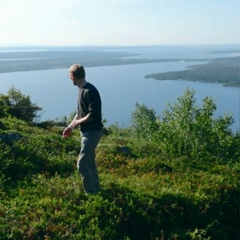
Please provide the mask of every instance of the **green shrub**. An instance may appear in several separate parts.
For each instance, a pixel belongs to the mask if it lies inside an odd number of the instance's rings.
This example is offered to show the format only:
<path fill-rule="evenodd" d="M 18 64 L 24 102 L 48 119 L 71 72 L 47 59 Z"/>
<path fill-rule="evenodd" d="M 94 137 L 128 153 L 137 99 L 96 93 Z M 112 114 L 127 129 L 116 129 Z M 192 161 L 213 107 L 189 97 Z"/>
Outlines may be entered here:
<path fill-rule="evenodd" d="M 0 109 L 0 117 L 4 117 L 8 116 L 15 117 L 19 119 L 21 119 L 27 122 L 31 122 L 38 117 L 38 112 L 42 110 L 42 108 L 31 102 L 30 98 L 31 97 L 23 95 L 19 90 L 12 86 L 6 95 L 1 94 L 0 97 L 1 108 Z"/>
<path fill-rule="evenodd" d="M 239 144 L 239 135 L 231 132 L 230 127 L 233 122 L 233 118 L 227 115 L 215 118 L 213 113 L 216 109 L 216 105 L 210 97 L 206 97 L 203 101 L 203 106 L 198 108 L 195 104 L 194 91 L 186 90 L 183 97 L 178 98 L 178 102 L 172 105 L 169 105 L 169 109 L 165 110 L 161 118 L 157 118 L 152 110 L 148 110 L 145 106 L 137 106 L 136 110 L 133 114 L 133 127 L 138 137 L 146 141 L 146 139 L 152 139 L 153 142 L 158 143 L 159 148 L 162 153 L 166 153 L 174 157 L 179 157 L 184 155 L 201 160 L 217 160 L 223 162 L 239 159 L 240 155 Z M 145 114 L 147 117 L 142 118 Z M 152 128 L 148 126 L 153 126 Z"/>
<path fill-rule="evenodd" d="M 76 155 L 79 153 L 80 146 L 78 141 L 74 138 L 63 140 L 60 135 L 54 133 L 50 134 L 48 130 L 43 130 L 36 127 L 32 127 L 18 120 L 14 119 L 15 124 L 17 127 L 15 133 L 19 133 L 24 137 L 10 145 L 1 141 L 0 144 L 1 149 L 0 152 L 0 171 L 11 183 L 31 177 L 36 174 L 41 173 L 47 173 L 51 175 L 55 174 L 57 172 L 60 174 L 69 174 L 73 172 L 75 168 Z M 2 132 L 3 135 L 10 131 L 11 125 L 11 119 L 2 119 L 8 129 Z"/>
<path fill-rule="evenodd" d="M 195 107 L 192 93 L 188 92 L 187 96 L 167 111 L 162 119 L 156 117 L 154 111 L 139 107 L 134 119 L 139 121 L 136 130 L 140 131 L 142 126 L 146 126 L 147 130 L 135 135 L 132 128 L 123 129 L 116 126 L 111 126 L 107 135 L 103 136 L 97 150 L 97 161 L 101 185 L 101 192 L 95 195 L 85 195 L 82 186 L 82 182 L 75 165 L 79 149 L 79 137 L 76 130 L 70 139 L 61 139 L 62 127 L 50 124 L 34 125 L 15 118 L 1 118 L 2 125 L 1 134 L 14 132 L 22 135 L 21 139 L 10 144 L 0 142 L 0 239 L 67 239 L 85 239 L 100 240 L 104 239 L 133 240 L 172 239 L 176 240 L 187 239 L 191 240 L 202 239 L 210 240 L 221 239 L 237 239 L 240 233 L 238 224 L 239 214 L 239 149 L 240 139 L 238 133 L 232 134 L 228 127 L 231 121 L 230 117 L 213 119 L 214 104 L 211 99 L 207 98 L 202 108 Z M 141 110 L 147 115 L 141 123 Z M 121 151 L 125 146 L 131 153 Z M 176 141 L 173 134 L 179 134 Z"/>

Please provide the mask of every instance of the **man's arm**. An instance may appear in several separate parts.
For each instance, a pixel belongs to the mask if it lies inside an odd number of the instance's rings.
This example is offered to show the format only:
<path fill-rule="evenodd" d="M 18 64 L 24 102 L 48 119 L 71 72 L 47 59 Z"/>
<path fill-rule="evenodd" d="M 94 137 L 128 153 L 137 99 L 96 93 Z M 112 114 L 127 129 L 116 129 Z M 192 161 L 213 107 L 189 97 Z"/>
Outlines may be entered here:
<path fill-rule="evenodd" d="M 73 129 L 74 128 L 79 125 L 84 123 L 92 121 L 92 119 L 90 115 L 90 113 L 85 116 L 85 117 L 78 119 L 78 117 L 75 117 L 71 123 L 70 125 Z"/>
<path fill-rule="evenodd" d="M 74 128 L 74 125 L 73 127 L 72 122 L 76 120 L 78 117 L 78 115 L 76 114 L 72 121 L 64 130 L 62 134 L 62 138 L 65 138 L 70 137 L 71 133 Z"/>
<path fill-rule="evenodd" d="M 84 123 L 92 121 L 92 117 L 91 119 L 90 114 L 88 114 L 84 117 L 80 119 L 78 119 L 78 115 L 76 114 L 72 121 L 68 126 L 68 127 L 65 128 L 62 135 L 63 138 L 70 137 L 72 130 L 77 126 L 83 123 Z"/>

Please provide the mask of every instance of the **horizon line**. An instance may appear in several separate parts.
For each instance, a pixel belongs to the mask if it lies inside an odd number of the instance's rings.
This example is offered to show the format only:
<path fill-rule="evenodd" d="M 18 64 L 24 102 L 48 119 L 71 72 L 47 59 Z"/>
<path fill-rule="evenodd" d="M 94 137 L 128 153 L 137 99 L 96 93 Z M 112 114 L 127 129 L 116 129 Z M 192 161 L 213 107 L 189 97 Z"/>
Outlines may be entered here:
<path fill-rule="evenodd" d="M 149 47 L 168 46 L 222 46 L 231 45 L 240 46 L 240 43 L 225 43 L 219 44 L 221 43 L 212 44 L 205 43 L 201 44 L 195 43 L 190 44 L 190 43 L 188 44 L 165 44 L 143 45 L 110 45 L 112 44 L 106 45 L 89 45 L 85 44 L 81 45 L 28 45 L 24 44 L 16 45 L 0 45 L 0 48 L 12 48 L 31 47 L 57 47 L 55 48 L 60 47 Z"/>

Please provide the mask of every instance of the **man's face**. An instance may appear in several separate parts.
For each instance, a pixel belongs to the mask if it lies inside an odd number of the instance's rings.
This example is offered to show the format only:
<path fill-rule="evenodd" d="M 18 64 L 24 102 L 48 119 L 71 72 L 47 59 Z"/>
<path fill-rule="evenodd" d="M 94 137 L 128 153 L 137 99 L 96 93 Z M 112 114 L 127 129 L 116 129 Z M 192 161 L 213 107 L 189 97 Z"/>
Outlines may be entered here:
<path fill-rule="evenodd" d="M 70 71 L 69 76 L 72 81 L 74 85 L 76 85 L 76 81 L 72 73 Z"/>

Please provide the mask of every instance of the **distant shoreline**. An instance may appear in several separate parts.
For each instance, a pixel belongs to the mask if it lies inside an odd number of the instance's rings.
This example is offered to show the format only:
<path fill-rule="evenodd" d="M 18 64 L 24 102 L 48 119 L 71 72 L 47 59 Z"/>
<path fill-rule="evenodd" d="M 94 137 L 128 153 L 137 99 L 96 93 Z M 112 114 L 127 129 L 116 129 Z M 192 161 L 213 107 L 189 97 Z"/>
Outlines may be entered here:
<path fill-rule="evenodd" d="M 167 62 L 175 62 L 184 61 L 188 62 L 193 61 L 195 62 L 200 61 L 209 61 L 209 59 L 193 59 L 173 58 L 151 59 L 139 59 L 127 58 L 129 57 L 140 56 L 137 54 L 132 54 L 125 52 L 86 51 L 45 51 L 33 52 L 30 51 L 26 52 L 0 52 L 0 73 L 16 72 L 21 71 L 28 71 L 41 70 L 56 69 L 67 68 L 74 63 L 79 61 L 81 58 L 81 63 L 86 67 L 90 67 L 113 66 L 122 65 L 139 64 Z"/>
<path fill-rule="evenodd" d="M 210 60 L 207 64 L 196 65 L 190 66 L 188 70 L 179 71 L 175 72 L 168 72 L 152 74 L 146 75 L 145 78 L 150 78 L 158 80 L 181 80 L 201 82 L 214 83 L 219 83 L 224 85 L 222 86 L 236 87 L 240 87 L 240 77 L 239 73 L 240 65 L 240 56 L 236 57 L 220 58 Z"/>
<path fill-rule="evenodd" d="M 125 51 L 114 51 L 114 47 L 95 47 L 91 48 L 83 47 L 66 47 L 62 48 L 56 47 L 41 47 L 39 51 L 36 52 L 36 47 L 28 48 L 24 47 L 6 48 L 0 47 L 0 60 L 0 73 L 4 73 L 30 71 L 67 68 L 74 63 L 79 61 L 81 58 L 81 63 L 86 67 L 116 66 L 119 65 L 143 64 L 150 63 L 173 62 L 185 61 L 186 62 L 208 62 L 205 64 L 195 65 L 188 67 L 190 69 L 176 72 L 153 73 L 145 76 L 145 78 L 150 78 L 158 80 L 182 80 L 202 82 L 220 83 L 225 86 L 240 87 L 239 69 L 240 67 L 240 56 L 210 59 L 206 58 L 163 58 L 159 59 L 133 58 L 140 54 L 128 53 L 125 46 Z M 232 53 L 240 53 L 237 49 L 235 50 L 210 51 L 209 53 L 223 54 Z M 31 49 L 35 49 L 32 52 Z M 4 49 L 9 49 L 5 51 Z"/>

